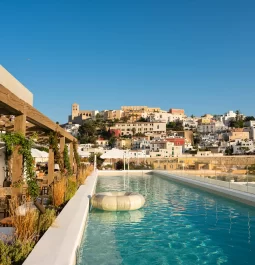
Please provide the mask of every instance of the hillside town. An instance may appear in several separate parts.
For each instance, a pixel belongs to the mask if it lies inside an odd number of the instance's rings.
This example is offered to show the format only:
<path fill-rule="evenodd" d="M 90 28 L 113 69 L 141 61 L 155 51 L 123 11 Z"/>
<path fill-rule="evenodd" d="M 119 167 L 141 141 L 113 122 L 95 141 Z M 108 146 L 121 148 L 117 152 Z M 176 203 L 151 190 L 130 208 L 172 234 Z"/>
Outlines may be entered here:
<path fill-rule="evenodd" d="M 175 109 L 163 110 L 159 107 L 137 106 L 123 106 L 118 110 L 81 110 L 78 103 L 72 104 L 71 114 L 68 118 L 68 122 L 61 126 L 68 132 L 79 139 L 80 143 L 79 148 L 79 152 L 82 157 L 88 157 L 92 153 L 103 153 L 112 148 L 127 150 L 130 158 L 165 158 L 188 157 L 207 157 L 239 155 L 250 155 L 255 154 L 255 148 L 254 144 L 255 136 L 255 120 L 254 116 L 247 116 L 238 110 L 234 111 L 231 110 L 223 114 L 216 115 L 206 114 L 200 117 L 186 115 L 184 109 Z"/>

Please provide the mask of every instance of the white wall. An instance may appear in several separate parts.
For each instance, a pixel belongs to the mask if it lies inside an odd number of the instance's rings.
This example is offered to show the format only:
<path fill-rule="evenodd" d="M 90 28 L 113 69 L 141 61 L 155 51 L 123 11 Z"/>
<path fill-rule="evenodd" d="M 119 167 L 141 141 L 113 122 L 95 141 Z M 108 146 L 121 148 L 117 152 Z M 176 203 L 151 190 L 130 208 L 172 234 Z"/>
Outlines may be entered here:
<path fill-rule="evenodd" d="M 31 105 L 33 105 L 33 94 L 23 85 L 13 76 L 2 66 L 0 64 L 0 84 L 1 84 L 17 96 L 21 99 L 25 101 L 27 103 Z"/>

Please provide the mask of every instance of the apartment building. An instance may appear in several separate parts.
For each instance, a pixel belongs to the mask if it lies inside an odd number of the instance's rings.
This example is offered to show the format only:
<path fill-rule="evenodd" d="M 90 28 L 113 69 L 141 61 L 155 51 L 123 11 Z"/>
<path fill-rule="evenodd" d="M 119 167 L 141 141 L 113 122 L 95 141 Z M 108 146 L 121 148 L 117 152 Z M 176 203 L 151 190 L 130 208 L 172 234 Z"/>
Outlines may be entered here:
<path fill-rule="evenodd" d="M 243 129 L 244 132 L 249 132 L 249 139 L 253 139 L 251 140 L 255 141 L 255 120 L 250 120 L 252 121 L 245 122 L 244 126 L 245 124 L 245 127 Z"/>
<path fill-rule="evenodd" d="M 120 110 L 106 110 L 104 113 L 104 119 L 107 120 L 111 120 L 118 119 L 120 120 L 123 116 L 124 118 L 124 111 Z"/>
<path fill-rule="evenodd" d="M 177 157 L 182 155 L 182 146 L 175 146 L 174 143 L 166 141 L 167 140 L 157 140 L 155 141 L 151 141 L 150 146 L 150 157 Z"/>
<path fill-rule="evenodd" d="M 131 139 L 117 139 L 116 142 L 116 147 L 119 149 L 130 149 L 131 147 Z"/>
<path fill-rule="evenodd" d="M 147 118 L 150 122 L 157 121 L 168 123 L 170 122 L 183 121 L 185 118 L 186 117 L 182 114 L 174 114 L 161 111 L 162 112 L 148 113 L 143 113 L 142 116 L 143 118 Z"/>
<path fill-rule="evenodd" d="M 227 129 L 227 125 L 226 127 L 223 122 L 218 121 L 214 122 L 216 121 L 212 121 L 209 123 L 199 123 L 197 127 L 197 131 L 201 133 L 213 133 L 223 131 Z"/>
<path fill-rule="evenodd" d="M 249 139 L 249 132 L 245 131 L 241 128 L 237 128 L 235 129 L 234 129 L 230 132 L 229 132 L 228 136 L 229 134 L 229 141 L 240 140 L 238 139 L 243 140 Z"/>
<path fill-rule="evenodd" d="M 244 154 L 248 152 L 253 152 L 255 150 L 254 145 L 254 144 L 253 140 L 247 140 L 249 139 L 243 140 L 239 139 L 235 139 L 235 140 L 230 141 L 230 144 L 233 148 L 233 154 Z"/>
<path fill-rule="evenodd" d="M 166 124 L 161 122 L 137 122 L 133 123 L 116 123 L 116 125 L 110 128 L 113 129 L 120 129 L 121 131 L 121 135 L 133 135 L 137 133 L 143 133 L 141 134 L 152 133 L 157 134 L 166 133 Z"/>
<path fill-rule="evenodd" d="M 150 141 L 145 137 L 141 137 L 143 138 L 133 138 L 132 141 L 132 149 L 136 150 L 137 149 L 149 149 L 150 147 Z"/>
<path fill-rule="evenodd" d="M 160 112 L 161 110 L 161 109 L 157 107 L 139 106 L 122 106 L 121 109 L 124 113 L 124 116 L 128 118 L 129 120 L 133 122 L 138 120 L 142 117 L 143 113 L 149 113 Z"/>
<path fill-rule="evenodd" d="M 108 140 L 102 139 L 104 138 L 100 138 L 96 140 L 97 145 L 100 147 L 106 148 L 109 144 Z"/>

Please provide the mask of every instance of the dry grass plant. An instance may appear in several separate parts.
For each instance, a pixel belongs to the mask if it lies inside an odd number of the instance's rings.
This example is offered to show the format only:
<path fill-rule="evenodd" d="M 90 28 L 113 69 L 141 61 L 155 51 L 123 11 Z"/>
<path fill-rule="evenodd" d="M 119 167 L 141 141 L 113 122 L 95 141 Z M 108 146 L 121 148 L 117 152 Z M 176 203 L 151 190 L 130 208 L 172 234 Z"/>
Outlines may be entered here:
<path fill-rule="evenodd" d="M 12 222 L 13 226 L 15 229 L 15 233 L 16 239 L 21 241 L 21 242 L 33 240 L 36 237 L 37 233 L 36 229 L 38 220 L 38 214 L 37 210 L 33 209 L 28 210 L 24 216 L 22 215 L 18 215 L 16 210 L 19 206 L 18 200 L 17 197 L 13 197 L 10 201 L 10 217 L 12 218 Z"/>
<path fill-rule="evenodd" d="M 80 170 L 79 176 L 78 177 L 78 181 L 79 185 L 83 185 L 84 184 L 87 177 L 91 174 L 93 170 L 93 166 L 92 165 L 85 167 L 86 166 L 82 166 Z"/>
<path fill-rule="evenodd" d="M 65 198 L 66 186 L 66 180 L 67 179 L 63 178 L 57 182 L 54 183 L 53 192 L 53 199 L 54 205 L 58 207 L 59 206 L 64 203 Z"/>

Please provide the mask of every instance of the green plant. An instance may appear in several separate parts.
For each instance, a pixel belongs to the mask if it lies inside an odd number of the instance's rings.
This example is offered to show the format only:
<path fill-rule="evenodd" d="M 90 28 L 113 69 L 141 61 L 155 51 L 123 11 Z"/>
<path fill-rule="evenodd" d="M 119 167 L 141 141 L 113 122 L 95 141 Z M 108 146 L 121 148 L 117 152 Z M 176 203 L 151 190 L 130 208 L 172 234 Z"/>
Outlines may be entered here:
<path fill-rule="evenodd" d="M 23 241 L 13 239 L 10 243 L 6 243 L 0 240 L 0 264 L 3 265 L 19 265 L 23 264 L 23 263 L 29 254 L 32 250 L 35 244 L 35 242 L 31 240 Z"/>
<path fill-rule="evenodd" d="M 68 149 L 67 145 L 65 145 L 63 155 L 64 163 L 64 167 L 67 171 L 68 176 L 71 176 L 72 175 L 72 171 L 71 167 L 68 153 Z"/>
<path fill-rule="evenodd" d="M 116 169 L 118 170 L 122 170 L 124 168 L 124 164 L 122 160 L 118 160 L 116 163 Z"/>
<path fill-rule="evenodd" d="M 76 182 L 72 180 L 69 178 L 67 183 L 66 198 L 65 197 L 66 201 L 67 201 L 71 199 L 75 194 L 77 190 L 77 186 Z"/>
<path fill-rule="evenodd" d="M 36 180 L 36 176 L 34 170 L 34 161 L 31 152 L 32 145 L 33 143 L 31 139 L 26 139 L 24 135 L 20 133 L 16 132 L 14 133 L 7 133 L 4 135 L 2 135 L 2 140 L 4 141 L 6 148 L 6 155 L 8 160 L 11 156 L 15 148 L 18 148 L 18 152 L 23 156 L 23 170 L 26 176 L 26 180 L 28 187 L 28 192 L 33 199 L 39 195 L 39 187 Z M 22 183 L 18 183 L 21 184 L 22 186 Z"/>
<path fill-rule="evenodd" d="M 36 150 L 37 149 L 41 151 L 44 151 L 48 153 L 49 152 L 49 148 L 44 146 L 36 146 Z"/>
<path fill-rule="evenodd" d="M 64 164 L 61 158 L 61 156 L 59 148 L 59 136 L 57 132 L 51 132 L 49 136 L 49 147 L 53 150 L 54 154 L 54 160 L 59 166 L 61 173 L 64 173 Z"/>
<path fill-rule="evenodd" d="M 46 209 L 45 213 L 41 215 L 40 220 L 40 234 L 42 234 L 46 232 L 48 228 L 52 225 L 56 218 L 56 213 L 54 209 Z"/>
<path fill-rule="evenodd" d="M 77 146 L 77 142 L 73 142 L 73 146 L 74 156 L 78 169 L 80 168 L 80 157 L 77 150 L 78 149 Z"/>
<path fill-rule="evenodd" d="M 101 168 L 104 161 L 105 160 L 101 158 L 101 155 L 103 154 L 99 153 L 91 153 L 91 154 L 88 159 L 90 163 L 94 163 L 94 157 L 96 154 L 96 158 L 97 168 L 101 169 L 99 168 Z"/>

